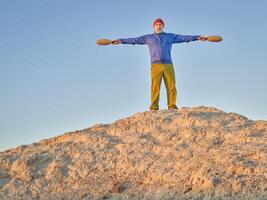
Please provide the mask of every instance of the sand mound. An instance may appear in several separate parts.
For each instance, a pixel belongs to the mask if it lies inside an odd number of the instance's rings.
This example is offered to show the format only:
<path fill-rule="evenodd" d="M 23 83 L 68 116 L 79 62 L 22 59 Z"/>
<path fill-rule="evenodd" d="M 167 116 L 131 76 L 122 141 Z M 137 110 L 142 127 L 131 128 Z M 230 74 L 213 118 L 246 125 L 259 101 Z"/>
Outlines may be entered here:
<path fill-rule="evenodd" d="M 0 153 L 0 199 L 129 199 L 243 199 L 267 199 L 267 121 L 252 121 L 243 116 L 233 113 L 227 113 L 217 109 L 202 106 L 194 108 L 182 108 L 178 110 L 164 110 L 138 113 L 110 124 L 99 124 L 89 128 L 64 134 L 60 136 L 28 145 L 24 145 Z"/>

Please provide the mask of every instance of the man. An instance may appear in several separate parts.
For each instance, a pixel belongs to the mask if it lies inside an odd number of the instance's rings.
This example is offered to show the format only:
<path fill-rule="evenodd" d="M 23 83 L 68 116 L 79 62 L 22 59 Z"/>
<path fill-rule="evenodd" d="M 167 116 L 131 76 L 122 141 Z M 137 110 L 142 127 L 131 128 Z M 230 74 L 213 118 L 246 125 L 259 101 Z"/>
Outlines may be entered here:
<path fill-rule="evenodd" d="M 178 109 L 176 105 L 176 97 L 177 93 L 175 83 L 175 73 L 171 57 L 171 49 L 173 43 L 178 43 L 195 41 L 199 40 L 204 41 L 208 39 L 204 36 L 197 35 L 193 36 L 168 33 L 163 32 L 164 26 L 163 20 L 158 18 L 153 21 L 154 34 L 148 34 L 135 38 L 117 39 L 112 41 L 113 44 L 130 44 L 134 45 L 137 44 L 141 45 L 148 44 L 151 60 L 151 104 L 149 108 L 151 110 L 159 110 L 159 99 L 161 82 L 163 78 L 167 92 L 167 101 L 168 109 Z"/>

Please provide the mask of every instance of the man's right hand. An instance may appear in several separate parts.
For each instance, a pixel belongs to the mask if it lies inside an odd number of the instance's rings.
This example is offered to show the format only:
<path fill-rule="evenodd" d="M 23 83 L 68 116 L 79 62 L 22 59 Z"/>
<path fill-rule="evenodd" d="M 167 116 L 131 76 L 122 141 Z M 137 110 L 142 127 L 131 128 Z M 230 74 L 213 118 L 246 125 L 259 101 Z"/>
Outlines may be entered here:
<path fill-rule="evenodd" d="M 112 44 L 113 44 L 117 45 L 121 43 L 121 41 L 117 39 L 118 40 L 112 40 Z"/>

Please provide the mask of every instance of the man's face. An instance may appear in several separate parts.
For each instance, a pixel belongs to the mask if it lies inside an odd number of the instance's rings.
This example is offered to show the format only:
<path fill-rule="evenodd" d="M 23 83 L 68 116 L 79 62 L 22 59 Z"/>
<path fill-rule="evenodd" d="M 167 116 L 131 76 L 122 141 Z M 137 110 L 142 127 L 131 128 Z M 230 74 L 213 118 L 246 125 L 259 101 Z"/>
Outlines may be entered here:
<path fill-rule="evenodd" d="M 164 27 L 164 25 L 160 22 L 156 22 L 158 23 L 155 23 L 154 27 L 154 31 L 157 33 L 161 33 L 163 31 Z"/>

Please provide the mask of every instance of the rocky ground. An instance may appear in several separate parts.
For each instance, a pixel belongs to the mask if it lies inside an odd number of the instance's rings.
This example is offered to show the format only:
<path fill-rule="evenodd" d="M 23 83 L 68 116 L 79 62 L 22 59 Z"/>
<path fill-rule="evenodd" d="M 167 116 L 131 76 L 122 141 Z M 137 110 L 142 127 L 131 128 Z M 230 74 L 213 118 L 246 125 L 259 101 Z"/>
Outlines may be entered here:
<path fill-rule="evenodd" d="M 60 136 L 34 143 L 30 145 L 23 145 L 0 153 L 0 199 L 67 199 L 71 200 L 80 199 L 180 199 L 225 199 L 229 200 L 236 199 L 267 199 L 267 121 L 252 121 L 243 116 L 233 113 L 227 113 L 217 109 L 202 106 L 193 108 L 184 107 L 178 110 L 164 110 L 138 113 L 110 124 L 99 124 L 82 130 L 66 133 Z"/>

